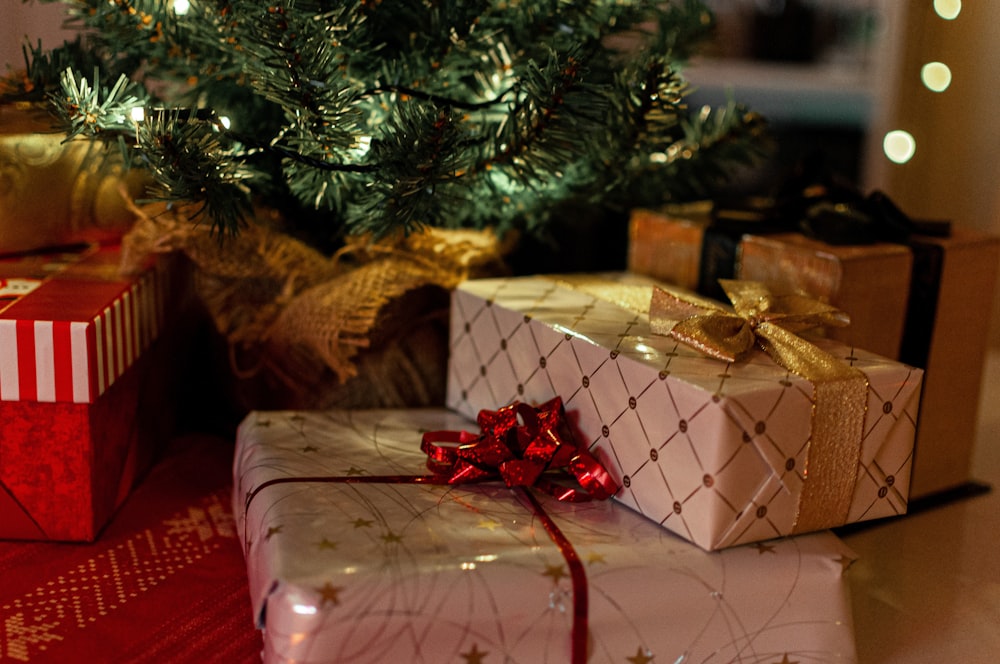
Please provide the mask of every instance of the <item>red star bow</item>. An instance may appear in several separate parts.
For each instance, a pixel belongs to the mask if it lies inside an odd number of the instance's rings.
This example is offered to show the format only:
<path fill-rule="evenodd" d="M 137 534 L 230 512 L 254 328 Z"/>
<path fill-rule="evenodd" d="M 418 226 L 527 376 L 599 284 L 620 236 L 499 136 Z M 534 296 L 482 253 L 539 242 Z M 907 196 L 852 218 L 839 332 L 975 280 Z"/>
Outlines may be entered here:
<path fill-rule="evenodd" d="M 481 410 L 476 420 L 483 432 L 477 435 L 464 431 L 434 431 L 423 434 L 421 448 L 428 456 L 428 467 L 437 475 L 446 477 L 449 484 L 460 484 L 501 478 L 508 487 L 535 486 L 562 501 L 576 502 L 610 498 L 617 490 L 617 486 L 603 466 L 582 446 L 577 443 L 568 428 L 561 398 L 556 397 L 536 408 L 519 401 L 495 411 Z M 552 480 L 550 471 L 558 471 L 574 477 L 579 486 L 569 486 Z"/>

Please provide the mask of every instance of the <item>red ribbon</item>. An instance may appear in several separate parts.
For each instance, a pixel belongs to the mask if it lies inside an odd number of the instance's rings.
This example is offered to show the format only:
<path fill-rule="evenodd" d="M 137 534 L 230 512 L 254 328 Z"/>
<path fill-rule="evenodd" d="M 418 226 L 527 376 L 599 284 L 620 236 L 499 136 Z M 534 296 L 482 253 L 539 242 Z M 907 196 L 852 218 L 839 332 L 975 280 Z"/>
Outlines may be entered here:
<path fill-rule="evenodd" d="M 610 498 L 617 490 L 617 486 L 603 466 L 586 449 L 577 443 L 568 428 L 561 398 L 556 397 L 536 408 L 522 403 L 515 403 L 495 411 L 482 410 L 476 419 L 483 433 L 475 434 L 465 431 L 434 431 L 423 434 L 421 448 L 428 456 L 428 467 L 433 471 L 432 475 L 282 477 L 265 481 L 246 493 L 244 514 L 249 513 L 250 502 L 266 487 L 288 483 L 347 483 L 458 484 L 502 479 L 508 487 L 515 488 L 540 522 L 568 565 L 573 592 L 571 639 L 571 664 L 582 664 L 587 660 L 588 617 L 589 593 L 585 570 L 572 544 L 526 486 L 539 489 L 562 501 L 575 502 Z M 579 486 L 575 487 L 556 482 L 551 476 L 561 473 L 575 478 Z M 244 544 L 249 545 L 248 535 L 244 532 Z"/>
<path fill-rule="evenodd" d="M 428 467 L 438 476 L 444 477 L 449 485 L 500 479 L 509 487 L 536 487 L 561 501 L 576 502 L 610 498 L 618 488 L 608 472 L 586 448 L 577 443 L 566 424 L 565 411 L 560 397 L 556 397 L 535 408 L 519 401 L 495 411 L 481 410 L 476 420 L 483 432 L 477 435 L 466 431 L 433 431 L 423 434 L 421 448 L 428 456 Z M 556 481 L 553 476 L 573 477 L 579 486 L 570 486 Z"/>

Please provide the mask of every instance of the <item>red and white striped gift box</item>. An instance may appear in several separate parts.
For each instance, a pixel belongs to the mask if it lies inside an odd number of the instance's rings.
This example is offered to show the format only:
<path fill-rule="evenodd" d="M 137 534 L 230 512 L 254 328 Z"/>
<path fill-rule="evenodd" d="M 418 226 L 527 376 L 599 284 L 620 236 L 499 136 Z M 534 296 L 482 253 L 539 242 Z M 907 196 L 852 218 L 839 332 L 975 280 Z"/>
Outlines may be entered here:
<path fill-rule="evenodd" d="M 30 279 L 9 279 L 13 284 L 7 291 L 24 293 L 0 310 L 0 401 L 14 401 L 92 403 L 132 365 L 158 335 L 163 319 L 166 280 L 162 270 L 152 269 L 132 280 L 119 277 L 115 268 L 118 252 L 114 247 L 89 250 L 76 262 L 62 264 L 63 269 L 39 281 L 32 289 Z"/>
<path fill-rule="evenodd" d="M 170 411 L 171 376 L 160 334 L 177 315 L 178 296 L 185 289 L 176 265 L 167 260 L 152 261 L 133 277 L 119 274 L 120 247 L 92 247 L 76 252 L 0 259 L 0 538 L 69 541 L 93 541 L 156 454 L 157 433 Z"/>

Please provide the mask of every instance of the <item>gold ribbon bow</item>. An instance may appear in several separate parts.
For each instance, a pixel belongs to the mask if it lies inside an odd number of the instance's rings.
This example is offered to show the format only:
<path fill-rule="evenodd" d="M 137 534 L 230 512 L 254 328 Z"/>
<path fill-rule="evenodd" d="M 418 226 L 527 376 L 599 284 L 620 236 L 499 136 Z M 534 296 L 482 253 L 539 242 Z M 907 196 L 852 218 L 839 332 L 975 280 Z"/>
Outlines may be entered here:
<path fill-rule="evenodd" d="M 762 348 L 779 366 L 810 381 L 814 390 L 811 436 L 803 478 L 804 482 L 793 532 L 808 532 L 846 523 L 859 465 L 866 409 L 868 381 L 863 373 L 800 337 L 797 333 L 820 326 L 849 324 L 848 316 L 837 309 L 802 295 L 775 295 L 759 282 L 719 280 L 733 305 L 733 312 L 709 300 L 691 296 L 684 296 L 654 287 L 650 308 L 650 323 L 653 333 L 668 335 L 711 356 L 731 362 L 737 360 L 756 345 Z"/>

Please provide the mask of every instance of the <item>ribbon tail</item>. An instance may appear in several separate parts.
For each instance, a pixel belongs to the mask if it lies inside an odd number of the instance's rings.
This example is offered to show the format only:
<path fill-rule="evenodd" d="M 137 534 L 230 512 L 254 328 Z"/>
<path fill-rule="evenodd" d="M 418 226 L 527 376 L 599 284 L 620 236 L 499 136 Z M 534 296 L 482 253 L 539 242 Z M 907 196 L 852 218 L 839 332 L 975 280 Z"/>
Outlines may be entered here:
<path fill-rule="evenodd" d="M 679 322 L 669 331 L 669 335 L 680 342 L 694 348 L 711 357 L 733 363 L 754 347 L 754 334 L 749 328 L 745 320 L 737 316 L 726 314 L 692 316 Z"/>
<path fill-rule="evenodd" d="M 803 488 L 792 533 L 810 532 L 842 524 L 847 521 L 859 468 L 867 405 L 868 380 L 863 373 L 777 325 L 765 323 L 757 327 L 758 341 L 779 365 L 792 372 L 807 378 L 812 382 L 814 399 L 812 432 L 807 453 Z"/>

